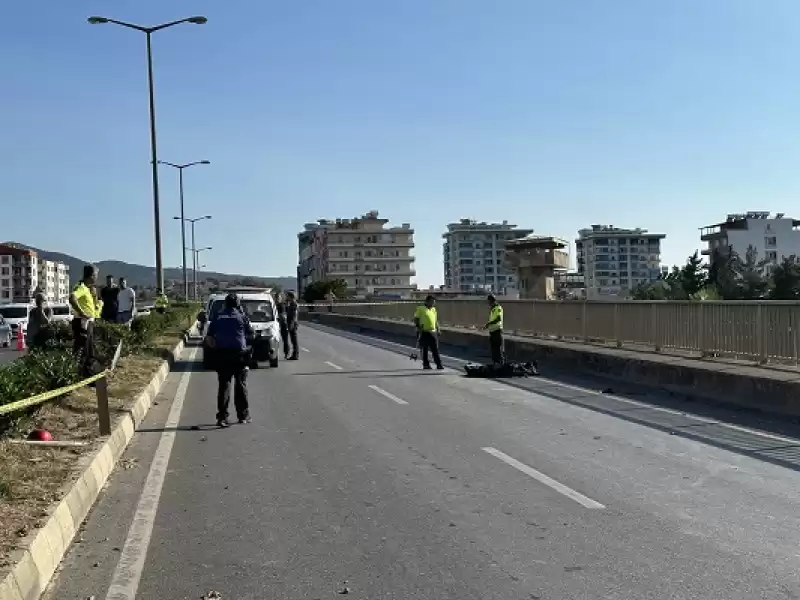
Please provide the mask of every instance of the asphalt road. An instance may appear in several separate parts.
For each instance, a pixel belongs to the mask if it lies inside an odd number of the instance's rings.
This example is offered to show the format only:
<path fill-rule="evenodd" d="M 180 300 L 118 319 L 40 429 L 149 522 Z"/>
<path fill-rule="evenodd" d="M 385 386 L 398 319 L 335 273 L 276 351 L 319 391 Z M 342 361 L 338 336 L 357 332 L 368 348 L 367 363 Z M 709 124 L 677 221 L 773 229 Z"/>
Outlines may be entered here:
<path fill-rule="evenodd" d="M 569 401 L 492 381 L 468 380 L 455 370 L 425 372 L 403 355 L 319 328 L 303 327 L 301 360 L 250 372 L 252 424 L 214 429 L 215 375 L 179 364 L 111 480 L 47 595 L 55 600 L 117 598 L 199 599 L 213 590 L 226 600 L 356 598 L 362 600 L 392 599 L 515 600 L 680 599 L 715 600 L 800 598 L 800 470 L 575 404 L 577 398 L 597 393 L 572 387 Z M 797 440 L 764 435 L 763 442 L 797 448 Z"/>
<path fill-rule="evenodd" d="M 6 348 L 0 347 L 0 366 L 11 362 L 24 354 L 17 351 L 12 347 Z"/>

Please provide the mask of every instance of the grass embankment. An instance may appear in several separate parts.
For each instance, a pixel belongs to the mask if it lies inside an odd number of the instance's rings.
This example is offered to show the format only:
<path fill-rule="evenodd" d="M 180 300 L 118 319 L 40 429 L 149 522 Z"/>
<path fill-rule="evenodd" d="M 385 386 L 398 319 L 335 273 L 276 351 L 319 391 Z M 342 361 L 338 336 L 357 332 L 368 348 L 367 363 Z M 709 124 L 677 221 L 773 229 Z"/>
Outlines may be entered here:
<path fill-rule="evenodd" d="M 63 397 L 9 417 L 0 417 L 0 568 L 8 566 L 11 553 L 33 529 L 42 525 L 52 506 L 64 496 L 69 483 L 79 475 L 78 464 L 82 457 L 96 450 L 99 444 L 96 394 L 93 388 L 82 388 Z M 98 349 L 101 362 L 108 365 L 118 342 L 124 343 L 122 357 L 108 380 L 109 402 L 113 426 L 132 406 L 137 396 L 149 383 L 169 351 L 176 345 L 198 310 L 193 306 L 177 306 L 164 315 L 155 314 L 136 320 L 130 330 L 115 325 L 97 324 Z M 69 330 L 59 330 L 46 351 L 32 353 L 0 370 L 0 405 L 78 381 L 77 366 L 68 347 L 71 343 Z M 80 447 L 43 447 L 12 442 L 24 438 L 34 429 L 47 429 L 59 441 L 84 442 Z"/>

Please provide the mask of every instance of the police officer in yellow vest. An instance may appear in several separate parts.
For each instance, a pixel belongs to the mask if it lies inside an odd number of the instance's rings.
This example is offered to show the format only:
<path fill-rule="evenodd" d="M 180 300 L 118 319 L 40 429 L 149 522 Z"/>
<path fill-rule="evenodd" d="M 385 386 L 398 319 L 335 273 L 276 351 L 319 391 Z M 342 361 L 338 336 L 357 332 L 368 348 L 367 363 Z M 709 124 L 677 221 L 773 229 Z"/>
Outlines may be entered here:
<path fill-rule="evenodd" d="M 158 313 L 164 313 L 167 307 L 168 307 L 169 301 L 167 297 L 160 288 L 157 290 L 155 302 L 155 308 Z"/>
<path fill-rule="evenodd" d="M 438 339 L 439 331 L 437 310 L 435 307 L 435 299 L 432 295 L 428 295 L 425 300 L 425 304 L 417 308 L 414 317 L 414 322 L 417 328 L 419 344 L 422 354 L 423 369 L 430 370 L 431 368 L 429 357 L 429 353 L 433 355 L 434 361 L 438 370 L 442 370 L 444 368 L 441 361 L 438 345 Z"/>
<path fill-rule="evenodd" d="M 74 313 L 74 317 L 71 323 L 73 332 L 73 350 L 79 358 L 82 375 L 87 377 L 93 375 L 95 358 L 94 329 L 94 320 L 100 317 L 102 309 L 102 301 L 97 298 L 95 286 L 97 278 L 97 269 L 92 265 L 84 265 L 82 280 L 74 288 L 69 300 Z"/>
<path fill-rule="evenodd" d="M 503 330 L 503 309 L 493 294 L 489 294 L 487 298 L 489 306 L 489 320 L 483 328 L 489 330 L 490 345 L 493 364 L 505 364 Z"/>

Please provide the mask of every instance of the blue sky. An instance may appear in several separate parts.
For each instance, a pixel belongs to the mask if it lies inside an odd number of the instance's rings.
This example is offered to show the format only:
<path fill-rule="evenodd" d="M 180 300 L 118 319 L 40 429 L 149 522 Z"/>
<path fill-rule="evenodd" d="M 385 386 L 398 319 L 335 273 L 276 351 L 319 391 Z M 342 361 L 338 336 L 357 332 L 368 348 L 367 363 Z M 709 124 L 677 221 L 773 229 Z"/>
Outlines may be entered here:
<path fill-rule="evenodd" d="M 700 245 L 697 228 L 746 210 L 773 210 L 799 216 L 800 176 L 800 3 L 795 0 L 348 0 L 115 0 L 62 2 L 8 2 L 0 26 L 0 70 L 4 78 L 0 100 L 0 183 L 6 238 L 95 260 L 112 258 L 147 264 L 154 263 L 144 36 L 112 25 L 89 26 L 85 19 L 93 13 L 148 25 L 201 13 L 210 19 L 205 26 L 184 25 L 154 35 L 159 158 L 174 162 L 208 159 L 214 164 L 186 172 L 187 215 L 213 214 L 213 223 L 198 224 L 198 244 L 215 247 L 205 260 L 211 269 L 266 275 L 292 275 L 296 264 L 296 234 L 304 223 L 324 217 L 350 217 L 375 208 L 395 223 L 410 222 L 416 227 L 418 284 L 441 283 L 441 235 L 447 223 L 463 217 L 514 222 L 542 233 L 574 238 L 578 229 L 599 222 L 666 232 L 664 261 L 679 262 Z M 179 225 L 169 218 L 178 211 L 176 173 L 162 170 L 161 182 L 165 266 L 180 263 Z"/>

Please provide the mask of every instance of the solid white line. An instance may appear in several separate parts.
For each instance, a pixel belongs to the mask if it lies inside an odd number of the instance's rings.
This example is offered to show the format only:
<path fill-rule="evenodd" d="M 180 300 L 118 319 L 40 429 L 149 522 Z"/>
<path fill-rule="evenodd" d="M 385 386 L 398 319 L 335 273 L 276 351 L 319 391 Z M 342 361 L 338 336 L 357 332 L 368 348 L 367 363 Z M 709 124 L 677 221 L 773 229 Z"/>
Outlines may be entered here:
<path fill-rule="evenodd" d="M 198 349 L 194 348 L 188 354 L 191 368 L 182 375 L 153 460 L 146 480 L 124 545 L 106 597 L 107 600 L 135 600 L 153 530 L 153 525 L 157 514 L 160 498 L 175 437 L 175 429 L 179 423 L 182 409 Z"/>
<path fill-rule="evenodd" d="M 680 416 L 684 416 L 705 424 L 712 424 L 732 430 L 747 433 L 767 439 L 788 443 L 797 443 L 799 438 L 793 438 L 770 433 L 748 427 L 725 422 L 708 419 L 683 411 L 657 406 L 611 394 L 607 394 L 583 387 L 553 380 L 539 375 L 537 380 L 551 385 L 584 393 L 589 395 L 600 396 L 638 407 L 647 408 L 659 412 Z M 410 350 L 412 346 L 380 339 L 381 343 L 390 345 Z M 468 360 L 441 354 L 443 358 L 463 363 L 473 362 Z M 349 335 L 369 338 L 369 336 L 362 336 L 348 332 Z M 317 330 L 329 335 L 333 335 L 330 331 Z M 351 338 L 349 340 L 359 343 L 365 343 Z M 524 390 L 533 393 L 538 393 L 534 390 Z M 473 380 L 477 382 L 483 380 Z"/>
<path fill-rule="evenodd" d="M 310 350 L 304 347 L 301 347 L 301 350 L 304 352 L 310 352 Z"/>
<path fill-rule="evenodd" d="M 589 509 L 604 509 L 605 506 L 589 498 L 551 478 L 546 475 L 492 447 L 483 447 L 484 451 L 540 482 Z"/>
<path fill-rule="evenodd" d="M 329 361 L 325 361 L 325 364 L 337 370 L 341 370 L 344 368 L 340 366 Z"/>
<path fill-rule="evenodd" d="M 400 398 L 375 385 L 369 385 L 368 387 L 376 392 L 393 401 L 401 405 L 407 405 L 408 403 Z"/>

